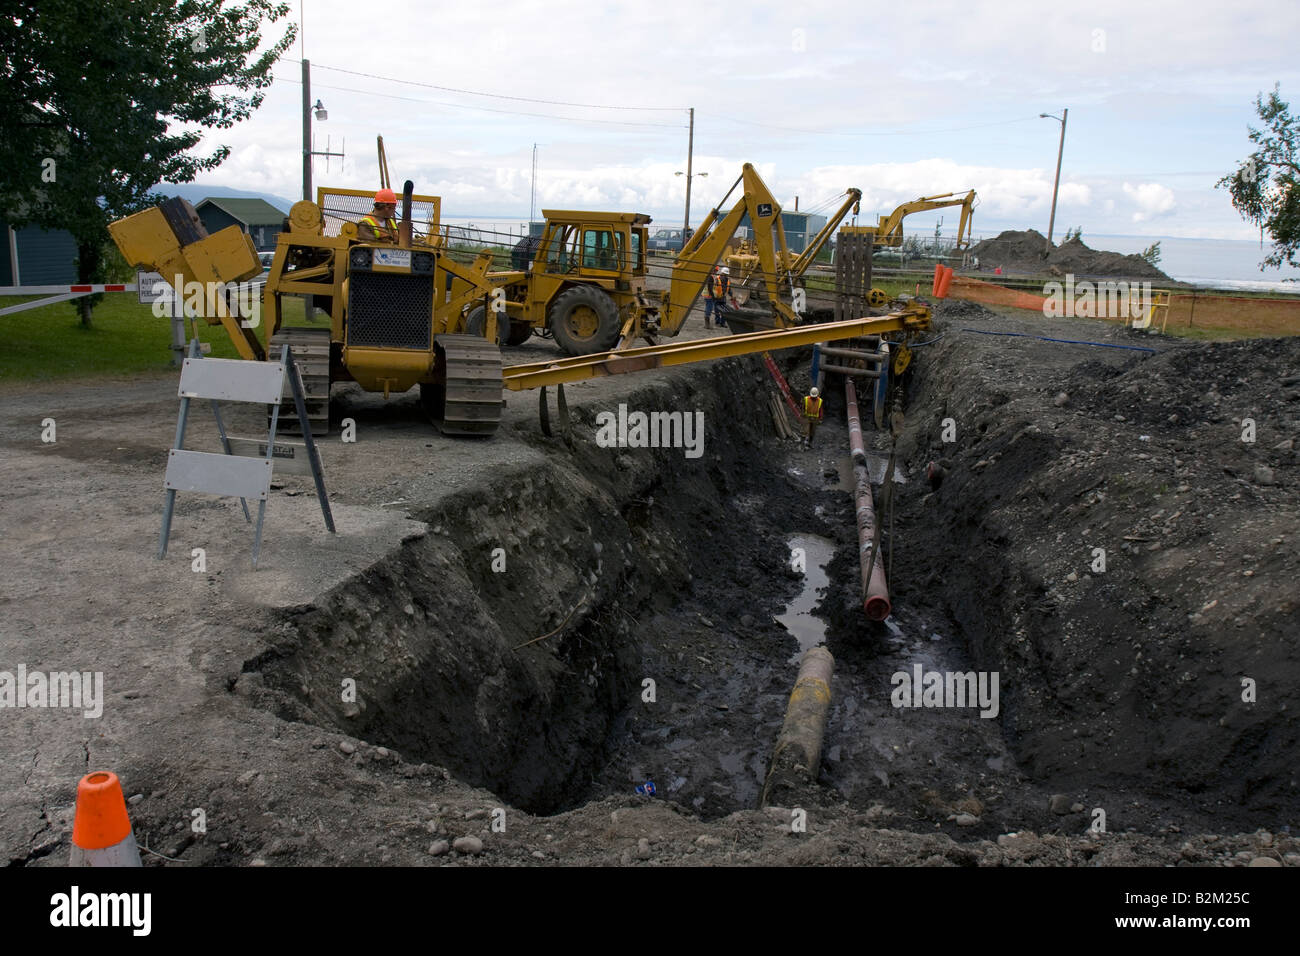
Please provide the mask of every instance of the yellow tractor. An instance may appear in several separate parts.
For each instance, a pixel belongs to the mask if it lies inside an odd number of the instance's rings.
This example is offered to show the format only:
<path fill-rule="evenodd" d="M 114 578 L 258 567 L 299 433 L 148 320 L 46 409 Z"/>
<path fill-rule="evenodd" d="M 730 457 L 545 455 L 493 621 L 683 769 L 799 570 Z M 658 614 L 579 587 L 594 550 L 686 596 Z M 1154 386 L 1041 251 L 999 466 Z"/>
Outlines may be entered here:
<path fill-rule="evenodd" d="M 802 322 L 801 279 L 839 223 L 860 198 L 860 190 L 850 189 L 847 199 L 800 255 L 788 250 L 779 205 L 753 166 L 747 163 L 723 202 L 741 185 L 741 196 L 727 214 L 714 207 L 673 261 L 667 290 L 647 289 L 648 214 L 544 210 L 545 224 L 542 235 L 521 240 L 513 252 L 513 271 L 491 273 L 485 278 L 499 289 L 494 306 L 508 321 L 501 323 L 502 342 L 518 345 L 533 331 L 548 331 L 567 354 L 576 356 L 625 347 L 641 337 L 655 345 L 659 335 L 676 336 L 700 296 L 709 273 L 724 259 L 741 274 L 735 283 L 743 298 L 751 297 L 762 306 L 739 315 L 734 331 L 789 327 Z M 743 254 L 730 255 L 735 234 L 747 215 L 755 235 Z M 475 306 L 467 318 L 467 329 L 484 335 L 489 307 Z"/>
<path fill-rule="evenodd" d="M 262 296 L 260 316 L 242 316 L 221 296 L 201 316 L 211 325 L 224 325 L 242 358 L 264 361 L 269 351 L 255 331 L 262 326 L 272 355 L 288 343 L 301 370 L 307 397 L 307 413 L 314 433 L 328 430 L 330 386 L 336 382 L 353 381 L 369 392 L 402 393 L 419 383 L 422 405 L 446 434 L 490 434 L 496 430 L 502 410 L 500 351 L 487 337 L 465 333 L 465 312 L 475 299 L 489 297 L 492 285 L 485 279 L 492 256 L 486 251 L 470 264 L 457 262 L 446 253 L 439 231 L 439 197 L 415 194 L 408 180 L 403 193 L 397 242 L 358 242 L 356 221 L 371 210 L 372 193 L 358 190 L 318 188 L 316 202 L 295 202 L 283 227 Z M 158 271 L 169 281 L 226 284 L 248 280 L 262 271 L 250 241 L 234 226 L 208 237 L 189 203 L 178 199 L 111 224 L 110 231 L 128 263 Z M 288 328 L 284 322 L 286 296 L 303 298 L 307 325 Z M 281 416 L 286 428 L 296 427 L 296 415 Z M 486 332 L 496 337 L 495 312 Z M 327 326 L 316 317 L 319 311 L 329 318 Z"/>

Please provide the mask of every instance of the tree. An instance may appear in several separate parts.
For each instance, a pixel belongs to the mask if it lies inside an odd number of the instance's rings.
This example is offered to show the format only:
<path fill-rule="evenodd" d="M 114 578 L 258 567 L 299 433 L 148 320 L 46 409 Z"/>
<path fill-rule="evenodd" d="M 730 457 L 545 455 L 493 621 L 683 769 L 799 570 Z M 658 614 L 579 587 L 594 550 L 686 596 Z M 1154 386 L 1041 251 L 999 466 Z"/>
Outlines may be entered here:
<path fill-rule="evenodd" d="M 1156 241 L 1138 256 L 1154 267 L 1159 265 L 1161 257 L 1160 242 Z"/>
<path fill-rule="evenodd" d="M 1297 156 L 1297 146 L 1300 123 L 1289 111 L 1289 105 L 1280 98 L 1280 83 L 1265 99 L 1263 93 L 1258 94 L 1255 103 L 1256 113 L 1265 125 L 1262 129 L 1248 127 L 1250 141 L 1257 147 L 1235 172 L 1220 179 L 1215 188 L 1228 188 L 1233 205 L 1246 220 L 1258 226 L 1272 238 L 1274 246 L 1260 267 L 1300 266 L 1296 256 L 1300 251 L 1300 163 Z"/>
<path fill-rule="evenodd" d="M 109 242 L 107 223 L 160 201 L 151 191 L 162 181 L 184 183 L 224 162 L 231 148 L 220 144 L 205 156 L 192 153 L 207 129 L 229 129 L 259 107 L 271 82 L 270 70 L 297 34 L 292 23 L 278 40 L 263 43 L 262 27 L 289 15 L 288 3 L 257 0 L 10 0 L 0 18 L 0 179 L 0 210 L 14 228 L 31 224 L 68 230 L 76 240 L 78 281 L 85 283 L 104 281 Z M 88 326 L 96 296 L 77 299 L 83 324 Z"/>

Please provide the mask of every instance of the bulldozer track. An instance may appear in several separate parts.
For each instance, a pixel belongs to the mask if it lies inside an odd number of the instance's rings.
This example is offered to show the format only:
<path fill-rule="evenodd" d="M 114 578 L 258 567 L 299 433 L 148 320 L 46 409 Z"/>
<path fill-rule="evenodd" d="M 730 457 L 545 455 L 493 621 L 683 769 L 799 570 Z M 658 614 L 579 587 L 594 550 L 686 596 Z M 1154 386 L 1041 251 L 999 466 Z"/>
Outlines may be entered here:
<path fill-rule="evenodd" d="M 312 436 L 325 435 L 329 429 L 330 367 L 330 329 L 283 328 L 271 337 L 268 358 L 278 360 L 282 345 L 289 345 L 303 384 L 304 401 Z M 302 429 L 287 378 L 283 385 L 278 428 L 288 433 L 302 434 Z"/>
<path fill-rule="evenodd" d="M 504 405 L 501 350 L 494 344 L 479 336 L 458 334 L 443 334 L 435 337 L 443 369 L 442 417 L 438 427 L 445 435 L 493 435 L 499 426 Z"/>

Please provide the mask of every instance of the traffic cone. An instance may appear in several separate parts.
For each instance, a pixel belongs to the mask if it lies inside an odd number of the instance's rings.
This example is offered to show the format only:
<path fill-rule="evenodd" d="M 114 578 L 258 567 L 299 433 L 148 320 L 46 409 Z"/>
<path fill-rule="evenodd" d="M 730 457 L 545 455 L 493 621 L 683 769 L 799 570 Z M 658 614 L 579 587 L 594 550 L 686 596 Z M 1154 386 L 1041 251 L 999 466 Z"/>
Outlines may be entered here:
<path fill-rule="evenodd" d="M 138 867 L 142 865 L 119 780 L 113 772 L 100 772 L 89 773 L 79 781 L 72 837 L 73 842 L 70 865 L 74 867 Z"/>

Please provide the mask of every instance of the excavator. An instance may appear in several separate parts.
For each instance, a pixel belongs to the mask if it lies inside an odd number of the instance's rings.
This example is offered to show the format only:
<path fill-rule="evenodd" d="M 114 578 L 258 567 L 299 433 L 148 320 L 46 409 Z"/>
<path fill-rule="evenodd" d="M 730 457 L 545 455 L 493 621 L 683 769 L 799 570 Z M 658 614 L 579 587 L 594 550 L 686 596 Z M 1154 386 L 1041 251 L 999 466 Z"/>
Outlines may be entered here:
<path fill-rule="evenodd" d="M 875 246 L 898 247 L 903 243 L 903 221 L 909 214 L 957 206 L 961 208 L 955 249 L 960 250 L 970 245 L 974 206 L 978 203 L 974 189 L 962 194 L 953 192 L 920 198 L 900 205 L 887 216 L 880 216 L 877 226 L 858 227 L 863 233 L 872 237 Z"/>
<path fill-rule="evenodd" d="M 525 271 L 491 272 L 492 252 L 484 249 L 470 262 L 457 260 L 440 233 L 441 200 L 403 184 L 397 242 L 361 242 L 355 222 L 370 209 L 373 194 L 363 190 L 319 187 L 315 201 L 297 201 L 283 224 L 257 315 L 240 315 L 237 297 L 209 296 L 193 317 L 224 328 L 241 358 L 262 362 L 288 344 L 302 375 L 311 433 L 328 431 L 330 386 L 347 380 L 387 397 L 419 385 L 421 406 L 444 434 L 491 436 L 500 423 L 506 390 L 540 389 L 543 410 L 547 385 L 861 336 L 898 333 L 907 339 L 929 328 L 930 309 L 918 300 L 884 316 L 870 317 L 853 307 L 842 322 L 802 326 L 793 293 L 796 279 L 811 258 L 791 257 L 786 249 L 778 205 L 749 163 L 728 194 L 743 183 L 743 196 L 726 215 L 714 208 L 674 262 L 668 290 L 645 289 L 646 216 L 633 213 L 550 212 L 541 243 Z M 110 224 L 110 233 L 129 264 L 161 273 L 169 282 L 226 284 L 250 280 L 263 271 L 256 250 L 237 225 L 208 235 L 189 202 L 176 199 Z M 659 336 L 676 336 L 746 212 L 754 226 L 768 310 L 754 320 L 763 330 L 714 339 L 660 345 Z M 572 357 L 504 368 L 498 343 L 545 323 Z M 305 301 L 305 325 L 286 322 L 285 297 Z M 291 431 L 304 426 L 286 405 L 279 420 Z"/>

